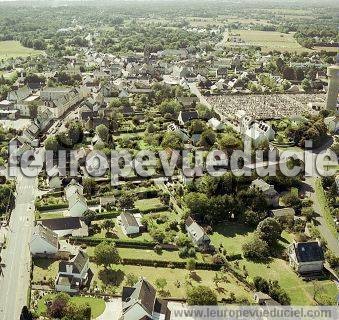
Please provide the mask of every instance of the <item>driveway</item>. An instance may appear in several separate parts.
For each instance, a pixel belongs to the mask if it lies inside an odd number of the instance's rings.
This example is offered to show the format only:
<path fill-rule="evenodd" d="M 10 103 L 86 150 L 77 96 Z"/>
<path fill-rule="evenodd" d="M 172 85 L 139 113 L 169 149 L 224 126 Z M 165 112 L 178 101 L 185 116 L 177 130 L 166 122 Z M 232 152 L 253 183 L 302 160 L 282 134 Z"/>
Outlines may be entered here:
<path fill-rule="evenodd" d="M 95 320 L 118 320 L 122 310 L 122 303 L 121 298 L 114 298 L 107 302 L 106 303 L 106 307 L 104 313 Z"/>

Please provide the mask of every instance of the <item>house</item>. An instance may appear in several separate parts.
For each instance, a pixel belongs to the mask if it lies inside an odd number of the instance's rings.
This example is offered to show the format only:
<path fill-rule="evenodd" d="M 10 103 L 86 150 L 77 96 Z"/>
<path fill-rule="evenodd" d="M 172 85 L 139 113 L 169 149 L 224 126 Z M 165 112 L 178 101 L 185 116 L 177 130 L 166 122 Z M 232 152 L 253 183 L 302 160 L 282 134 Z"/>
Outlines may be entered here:
<path fill-rule="evenodd" d="M 84 213 L 88 210 L 87 202 L 84 196 L 78 192 L 77 192 L 73 194 L 67 199 L 69 204 L 69 208 L 68 206 L 70 216 L 73 217 L 82 217 Z"/>
<path fill-rule="evenodd" d="M 108 210 L 112 210 L 114 205 L 115 205 L 116 201 L 114 194 L 109 196 L 104 196 L 100 197 L 100 212 L 104 209 Z"/>
<path fill-rule="evenodd" d="M 321 245 L 318 241 L 314 241 L 310 242 L 295 242 L 288 247 L 289 263 L 292 268 L 297 272 L 301 274 L 319 273 L 323 270 L 325 258 L 324 257 L 324 252 Z"/>
<path fill-rule="evenodd" d="M 88 154 L 87 158 L 86 159 L 86 166 L 85 168 L 88 174 L 93 177 L 99 177 L 104 175 L 109 167 L 109 164 L 107 159 L 104 154 L 100 151 L 95 150 Z"/>
<path fill-rule="evenodd" d="M 185 109 L 190 109 L 194 108 L 199 101 L 199 98 L 195 96 L 191 97 L 178 97 L 177 100 L 183 107 Z"/>
<path fill-rule="evenodd" d="M 142 218 L 140 214 L 132 214 L 127 212 L 123 212 L 118 218 L 118 221 L 121 226 L 122 230 L 127 236 L 132 235 L 138 234 L 140 233 L 143 226 L 141 222 L 141 218 Z"/>
<path fill-rule="evenodd" d="M 227 77 L 228 73 L 228 71 L 227 67 L 218 67 L 216 71 L 216 78 L 223 78 Z"/>
<path fill-rule="evenodd" d="M 263 193 L 268 204 L 274 206 L 272 207 L 277 207 L 279 204 L 279 193 L 275 190 L 274 186 L 267 183 L 263 180 L 261 179 L 257 179 L 252 182 L 250 187 L 260 191 Z"/>
<path fill-rule="evenodd" d="M 81 185 L 73 179 L 72 180 L 65 188 L 65 192 L 66 198 L 67 199 L 72 195 L 75 193 L 79 193 L 79 194 L 83 195 L 83 186 Z"/>
<path fill-rule="evenodd" d="M 24 87 L 21 87 L 16 90 L 10 91 L 7 95 L 7 100 L 14 103 L 17 103 L 27 98 L 31 95 L 32 91 L 26 86 L 22 86 Z"/>
<path fill-rule="evenodd" d="M 144 319 L 155 320 L 170 320 L 170 311 L 167 306 L 167 301 L 160 299 L 156 297 L 156 290 L 148 281 L 144 279 L 140 279 L 133 287 L 123 287 L 122 296 L 122 312 L 120 320 L 139 320 Z"/>
<path fill-rule="evenodd" d="M 286 218 L 290 217 L 293 218 L 295 217 L 295 211 L 294 209 L 289 207 L 290 208 L 283 208 L 272 210 L 270 212 L 272 216 L 273 217 L 277 219 Z"/>
<path fill-rule="evenodd" d="M 52 113 L 54 118 L 59 118 L 67 111 L 82 100 L 82 95 L 79 88 L 70 88 L 58 87 L 52 88 L 48 87 L 43 89 L 40 94 L 40 98 L 44 103 L 46 108 L 48 108 Z"/>
<path fill-rule="evenodd" d="M 73 293 L 79 292 L 80 289 L 87 284 L 89 277 L 88 278 L 89 266 L 89 258 L 87 254 L 80 250 L 76 256 L 69 261 L 60 261 L 58 273 L 55 284 L 55 290 L 58 291 Z"/>
<path fill-rule="evenodd" d="M 185 229 L 189 236 L 192 240 L 194 244 L 200 247 L 208 247 L 210 243 L 210 239 L 206 233 L 205 232 L 203 228 L 190 217 L 188 217 L 185 222 Z"/>
<path fill-rule="evenodd" d="M 62 174 L 60 170 L 57 166 L 55 166 L 49 170 L 46 170 L 48 175 L 48 184 L 50 188 L 55 189 L 60 189 L 62 186 Z"/>
<path fill-rule="evenodd" d="M 46 227 L 40 224 L 37 224 L 34 228 L 30 243 L 29 242 L 30 251 L 33 256 L 41 254 L 48 255 L 53 255 L 57 253 L 59 249 L 58 235 L 53 231 Z"/>
<path fill-rule="evenodd" d="M 37 223 L 39 223 L 51 230 L 55 232 L 59 237 L 72 236 L 88 236 L 88 226 L 78 217 L 66 217 L 64 218 L 56 218 L 50 219 L 38 220 Z"/>
<path fill-rule="evenodd" d="M 183 126 L 186 124 L 186 123 L 199 118 L 198 112 L 193 110 L 194 111 L 180 111 L 178 118 L 179 124 Z"/>
<path fill-rule="evenodd" d="M 270 125 L 263 122 L 262 121 L 258 122 L 255 121 L 249 126 L 245 132 L 245 136 L 251 139 L 256 146 L 265 141 L 269 141 L 273 140 L 275 136 L 275 132 Z"/>
<path fill-rule="evenodd" d="M 269 295 L 262 292 L 255 292 L 253 296 L 253 300 L 254 300 L 256 304 L 266 306 L 276 306 L 280 305 L 280 304 L 269 296 Z"/>
<path fill-rule="evenodd" d="M 175 132 L 180 137 L 183 142 L 188 142 L 190 139 L 187 133 L 188 132 L 186 132 L 178 127 L 176 124 L 172 123 L 170 123 L 167 127 L 167 131 L 170 132 Z"/>
<path fill-rule="evenodd" d="M 88 208 L 86 199 L 83 195 L 83 187 L 73 179 L 65 189 L 66 198 L 69 204 L 69 212 L 71 217 L 82 217 L 85 212 Z"/>
<path fill-rule="evenodd" d="M 224 124 L 217 119 L 215 118 L 211 118 L 210 120 L 209 118 L 207 125 L 215 131 L 219 131 L 224 129 Z"/>

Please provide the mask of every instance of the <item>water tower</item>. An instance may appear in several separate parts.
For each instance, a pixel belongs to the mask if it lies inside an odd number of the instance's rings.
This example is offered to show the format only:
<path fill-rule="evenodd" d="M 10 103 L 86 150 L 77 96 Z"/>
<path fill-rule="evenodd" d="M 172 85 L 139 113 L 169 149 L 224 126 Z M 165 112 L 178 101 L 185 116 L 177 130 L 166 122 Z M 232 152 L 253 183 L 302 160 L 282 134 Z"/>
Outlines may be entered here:
<path fill-rule="evenodd" d="M 328 67 L 327 71 L 328 81 L 328 88 L 326 104 L 328 110 L 336 110 L 339 91 L 339 55 L 338 53 L 336 60 L 336 65 L 335 65 Z"/>

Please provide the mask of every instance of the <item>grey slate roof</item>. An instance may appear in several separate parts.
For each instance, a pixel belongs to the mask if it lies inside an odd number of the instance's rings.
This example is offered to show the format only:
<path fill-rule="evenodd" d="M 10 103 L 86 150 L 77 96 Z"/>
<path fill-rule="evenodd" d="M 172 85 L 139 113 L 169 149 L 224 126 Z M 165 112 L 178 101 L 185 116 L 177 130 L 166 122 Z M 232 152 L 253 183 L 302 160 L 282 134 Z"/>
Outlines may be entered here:
<path fill-rule="evenodd" d="M 146 280 L 145 279 L 141 279 L 133 288 L 129 288 L 125 289 L 125 293 L 122 294 L 125 298 L 124 302 L 123 309 L 126 310 L 133 306 L 136 303 L 140 303 L 146 311 L 150 314 L 152 314 L 154 309 L 155 302 L 156 296 L 156 291 L 152 285 Z M 127 290 L 129 294 L 131 292 L 130 296 L 127 296 Z"/>
<path fill-rule="evenodd" d="M 61 261 L 59 264 L 59 272 L 63 273 L 67 271 L 66 266 L 68 265 L 72 265 L 73 269 L 73 272 L 71 273 L 79 274 L 82 272 L 85 266 L 89 259 L 87 255 L 87 254 L 80 250 L 78 253 L 72 260 L 68 261 Z"/>
<path fill-rule="evenodd" d="M 316 241 L 312 241 L 314 242 L 302 242 L 296 243 L 294 244 L 297 260 L 300 262 L 324 261 L 324 252 L 322 248 L 318 242 Z"/>
<path fill-rule="evenodd" d="M 39 222 L 44 226 L 52 230 L 63 230 L 80 229 L 81 227 L 81 223 L 79 218 L 77 217 L 67 217 L 65 218 L 60 218 L 48 219 L 40 220 Z"/>
<path fill-rule="evenodd" d="M 58 235 L 54 232 L 48 228 L 40 224 L 38 224 L 34 229 L 34 234 L 36 234 L 38 235 L 48 243 L 57 248 L 58 248 Z"/>
<path fill-rule="evenodd" d="M 125 212 L 121 214 L 121 220 L 122 224 L 126 227 L 128 226 L 132 226 L 139 227 L 139 225 L 136 219 L 133 214 L 126 212 Z"/>

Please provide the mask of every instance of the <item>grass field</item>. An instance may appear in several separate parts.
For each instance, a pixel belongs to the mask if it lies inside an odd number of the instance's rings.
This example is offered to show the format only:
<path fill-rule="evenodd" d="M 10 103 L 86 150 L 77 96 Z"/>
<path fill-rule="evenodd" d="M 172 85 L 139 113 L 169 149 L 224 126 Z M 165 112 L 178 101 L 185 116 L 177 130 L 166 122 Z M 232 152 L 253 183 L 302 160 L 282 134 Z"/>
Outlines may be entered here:
<path fill-rule="evenodd" d="M 245 260 L 240 261 L 240 268 L 245 266 L 249 274 L 250 279 L 256 276 L 261 276 L 268 280 L 277 280 L 282 288 L 285 290 L 291 299 L 292 305 L 314 305 L 316 304 L 313 298 L 314 287 L 313 283 L 304 281 L 294 272 L 286 261 L 279 259 L 273 259 L 271 263 L 265 264 L 258 263 Z M 329 280 L 323 280 L 321 281 L 317 281 L 318 286 L 320 286 L 328 297 L 334 304 L 338 291 L 334 282 Z"/>
<path fill-rule="evenodd" d="M 103 299 L 96 298 L 90 297 L 74 296 L 73 298 L 72 296 L 70 301 L 77 305 L 83 304 L 87 304 L 91 307 L 92 315 L 92 319 L 94 319 L 100 316 L 105 310 L 105 303 Z M 39 300 L 38 305 L 37 312 L 39 315 L 43 315 L 47 310 L 45 303 L 46 301 L 51 300 L 52 300 L 55 295 L 53 294 L 52 294 L 44 296 L 42 299 Z"/>
<path fill-rule="evenodd" d="M 28 48 L 22 46 L 19 41 L 0 41 L 0 59 L 4 59 L 20 57 L 24 57 L 32 55 L 36 55 L 40 53 L 42 53 L 42 51 L 40 51 Z"/>
<path fill-rule="evenodd" d="M 149 260 L 168 261 L 185 261 L 189 259 L 180 258 L 178 251 L 166 251 L 164 250 L 159 254 L 152 250 L 146 249 L 123 248 L 118 248 L 119 255 L 123 259 L 145 259 L 146 256 Z M 196 262 L 203 262 L 211 259 L 205 259 L 199 251 L 196 255 Z M 89 256 L 94 256 L 94 247 L 87 247 L 86 252 Z"/>
<path fill-rule="evenodd" d="M 229 298 L 232 291 L 238 299 L 245 298 L 252 302 L 252 293 L 247 290 L 234 276 L 229 273 L 225 274 L 227 281 L 220 282 L 217 287 L 214 281 L 216 271 L 200 270 L 192 272 L 192 276 L 188 277 L 189 272 L 187 270 L 152 267 L 123 265 L 117 265 L 113 266 L 118 282 L 116 288 L 116 293 L 121 293 L 122 288 L 125 284 L 125 278 L 127 274 L 132 274 L 138 277 L 143 277 L 145 278 L 154 285 L 156 280 L 160 278 L 165 278 L 167 282 L 167 286 L 163 289 L 167 292 L 167 296 L 178 298 L 186 298 L 187 279 L 193 285 L 203 284 L 215 290 L 218 295 L 218 299 Z M 103 268 L 91 264 L 91 269 L 94 273 L 93 283 L 96 283 L 99 287 L 102 285 L 103 275 Z"/>
<path fill-rule="evenodd" d="M 249 44 L 262 47 L 262 49 L 265 53 L 271 50 L 277 50 L 281 51 L 294 52 L 294 51 L 299 52 L 310 51 L 310 49 L 305 48 L 298 44 L 294 38 L 292 33 L 288 34 L 284 34 L 279 32 L 268 31 L 246 30 L 237 30 L 236 33 L 239 33 L 241 38 L 245 41 L 246 44 Z"/>
<path fill-rule="evenodd" d="M 244 265 L 245 266 L 251 279 L 256 276 L 262 276 L 269 280 L 277 280 L 282 288 L 287 292 L 291 299 L 292 304 L 297 305 L 314 305 L 313 295 L 314 287 L 312 283 L 303 281 L 291 268 L 286 261 L 279 259 L 272 259 L 272 261 L 264 264 L 250 261 L 243 259 L 239 261 L 241 271 Z M 218 247 L 222 244 L 224 249 L 226 249 L 227 254 L 242 254 L 242 246 L 253 233 L 253 229 L 240 224 L 230 224 L 228 223 L 219 225 L 214 229 L 214 233 L 211 237 L 212 244 Z M 322 287 L 325 295 L 329 297 L 333 300 L 338 291 L 334 283 L 328 280 L 318 281 L 318 285 Z M 279 242 L 280 246 L 286 248 L 289 244 L 293 242 L 294 238 L 293 234 L 284 231 Z"/>
<path fill-rule="evenodd" d="M 149 199 L 145 199 L 137 200 L 134 205 L 136 206 L 134 207 L 141 211 L 156 209 L 160 207 L 163 207 L 164 205 L 159 198 L 151 198 Z"/>
<path fill-rule="evenodd" d="M 316 198 L 318 202 L 320 208 L 322 212 L 322 216 L 323 216 L 329 229 L 330 229 L 332 233 L 336 238 L 338 235 L 336 228 L 335 223 L 328 204 L 327 198 L 320 179 L 315 180 L 315 188 Z"/>

